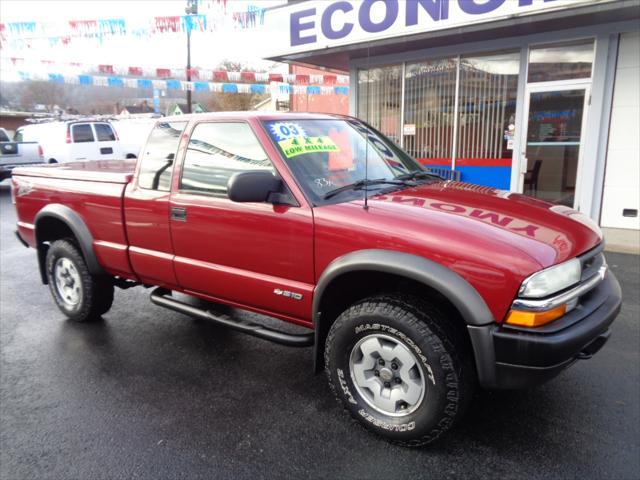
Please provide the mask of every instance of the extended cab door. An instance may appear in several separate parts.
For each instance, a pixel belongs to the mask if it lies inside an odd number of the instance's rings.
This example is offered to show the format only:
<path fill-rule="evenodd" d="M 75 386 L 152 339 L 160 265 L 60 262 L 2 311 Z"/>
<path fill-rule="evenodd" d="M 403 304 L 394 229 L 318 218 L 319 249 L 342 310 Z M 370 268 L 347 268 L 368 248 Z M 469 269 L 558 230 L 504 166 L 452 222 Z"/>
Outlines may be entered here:
<path fill-rule="evenodd" d="M 130 260 L 134 271 L 143 282 L 165 286 L 171 288 L 177 285 L 173 267 L 173 251 L 169 221 L 169 206 L 171 182 L 175 162 L 186 121 L 163 121 L 156 124 L 152 131 L 139 159 L 134 181 L 129 184 L 125 192 L 124 205 L 125 224 L 129 243 Z"/>
<path fill-rule="evenodd" d="M 230 201 L 227 195 L 227 181 L 234 173 L 249 170 L 267 170 L 275 172 L 274 166 L 249 123 L 241 121 L 198 122 L 192 130 L 182 164 L 181 178 L 175 180 L 171 204 L 171 228 L 175 257 L 174 264 L 178 283 L 184 290 L 207 296 L 212 299 L 252 309 L 303 324 L 310 320 L 313 279 L 313 225 L 311 208 L 294 199 L 295 206 L 276 205 L 269 203 L 237 203 Z"/>

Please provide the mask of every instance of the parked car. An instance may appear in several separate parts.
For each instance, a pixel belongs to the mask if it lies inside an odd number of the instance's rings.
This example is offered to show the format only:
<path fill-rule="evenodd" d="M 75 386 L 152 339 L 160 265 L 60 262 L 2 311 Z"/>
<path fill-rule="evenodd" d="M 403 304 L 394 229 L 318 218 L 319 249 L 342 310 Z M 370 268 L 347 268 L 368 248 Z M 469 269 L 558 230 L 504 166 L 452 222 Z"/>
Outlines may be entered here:
<path fill-rule="evenodd" d="M 396 443 L 413 447 L 435 441 L 461 419 L 476 388 L 527 388 L 552 378 L 577 360 L 592 357 L 607 340 L 621 302 L 620 286 L 604 260 L 602 235 L 596 224 L 579 212 L 522 195 L 442 179 L 431 174 L 371 126 L 349 116 L 255 113 L 191 115 L 158 121 L 139 159 L 17 169 L 13 178 L 20 241 L 36 249 L 42 282 L 48 284 L 55 303 L 71 320 L 86 321 L 103 316 L 112 306 L 114 287 L 153 286 L 152 303 L 288 346 L 312 346 L 315 370 L 324 369 L 337 398 L 355 419 L 371 430 Z M 174 292 L 263 314 L 307 329 L 297 334 L 212 313 L 206 302 L 184 302 Z"/>
<path fill-rule="evenodd" d="M 148 137 L 156 122 L 157 117 L 147 116 L 143 117 L 123 118 L 115 118 L 111 120 L 111 125 L 115 130 L 120 142 L 124 158 L 138 158 L 142 149 L 146 143 Z"/>
<path fill-rule="evenodd" d="M 70 121 L 55 121 L 31 124 L 19 127 L 16 132 L 16 138 L 20 141 L 27 141 L 38 142 L 42 148 L 46 163 L 63 163 L 73 161 L 118 159 L 124 158 L 122 148 L 114 129 L 108 121 L 80 120 L 72 120 Z"/>
<path fill-rule="evenodd" d="M 4 128 L 0 128 L 0 181 L 10 177 L 13 169 L 17 166 L 32 165 L 43 164 L 43 156 L 42 149 L 37 142 L 22 142 L 12 141 L 8 133 Z"/>

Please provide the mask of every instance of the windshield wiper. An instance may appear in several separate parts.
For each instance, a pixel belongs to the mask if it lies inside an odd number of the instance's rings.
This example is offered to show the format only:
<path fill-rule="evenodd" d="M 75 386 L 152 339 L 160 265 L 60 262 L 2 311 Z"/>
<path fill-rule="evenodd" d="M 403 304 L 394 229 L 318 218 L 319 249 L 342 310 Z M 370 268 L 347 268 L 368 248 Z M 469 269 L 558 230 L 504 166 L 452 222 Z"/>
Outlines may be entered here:
<path fill-rule="evenodd" d="M 369 186 L 386 184 L 395 185 L 411 186 L 412 184 L 406 181 L 406 179 L 401 179 L 397 176 L 398 180 L 382 179 L 384 178 L 376 179 L 369 179 L 365 180 L 363 179 L 343 186 L 330 191 L 323 195 L 323 199 L 326 200 L 331 198 L 334 196 L 346 191 L 353 190 L 358 190 Z"/>
<path fill-rule="evenodd" d="M 400 180 L 414 180 L 427 178 L 444 179 L 441 176 L 422 170 L 415 171 L 400 175 L 396 178 Z"/>

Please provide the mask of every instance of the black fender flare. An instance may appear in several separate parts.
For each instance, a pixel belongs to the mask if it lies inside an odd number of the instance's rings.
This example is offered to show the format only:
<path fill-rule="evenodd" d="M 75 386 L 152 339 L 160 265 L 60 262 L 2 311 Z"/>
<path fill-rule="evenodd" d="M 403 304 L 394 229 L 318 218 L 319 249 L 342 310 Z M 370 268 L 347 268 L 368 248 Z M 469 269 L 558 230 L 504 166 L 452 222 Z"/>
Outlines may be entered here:
<path fill-rule="evenodd" d="M 323 294 L 332 281 L 346 273 L 354 271 L 373 271 L 387 273 L 405 277 L 423 284 L 437 291 L 448 299 L 460 313 L 467 325 L 479 326 L 494 323 L 495 319 L 483 299 L 474 287 L 458 274 L 450 269 L 438 263 L 416 255 L 396 251 L 379 249 L 367 249 L 349 253 L 336 259 L 329 264 L 321 275 L 315 288 L 312 308 L 315 332 L 314 353 L 314 363 L 316 372 L 322 363 L 323 347 L 322 343 L 323 321 L 320 310 Z"/>
<path fill-rule="evenodd" d="M 40 271 L 43 281 L 43 283 L 47 283 L 45 266 L 46 248 L 43 248 L 44 244 L 39 231 L 43 220 L 49 218 L 53 218 L 62 222 L 71 230 L 75 237 L 81 250 L 90 273 L 94 275 L 105 275 L 106 273 L 101 266 L 98 261 L 93 248 L 93 237 L 91 233 L 83 220 L 77 213 L 67 206 L 60 204 L 48 204 L 37 213 L 35 219 L 35 237 L 37 245 Z"/>

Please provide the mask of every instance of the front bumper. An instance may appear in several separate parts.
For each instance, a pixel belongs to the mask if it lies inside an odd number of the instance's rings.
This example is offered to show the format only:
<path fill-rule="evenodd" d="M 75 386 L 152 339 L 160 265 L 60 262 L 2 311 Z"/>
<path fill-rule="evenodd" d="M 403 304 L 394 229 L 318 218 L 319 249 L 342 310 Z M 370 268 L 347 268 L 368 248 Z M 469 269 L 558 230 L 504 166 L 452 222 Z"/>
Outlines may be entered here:
<path fill-rule="evenodd" d="M 573 310 L 561 318 L 547 325 L 536 328 L 513 327 L 506 325 L 467 326 L 472 340 L 480 385 L 485 388 L 498 389 L 510 389 L 527 388 L 550 380 L 578 359 L 588 359 L 601 348 L 609 337 L 611 324 L 620 311 L 621 301 L 621 291 L 618 281 L 611 272 L 607 271 L 603 281 L 580 299 L 580 304 Z"/>

